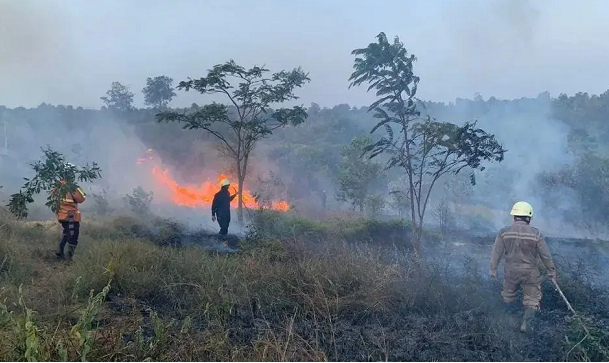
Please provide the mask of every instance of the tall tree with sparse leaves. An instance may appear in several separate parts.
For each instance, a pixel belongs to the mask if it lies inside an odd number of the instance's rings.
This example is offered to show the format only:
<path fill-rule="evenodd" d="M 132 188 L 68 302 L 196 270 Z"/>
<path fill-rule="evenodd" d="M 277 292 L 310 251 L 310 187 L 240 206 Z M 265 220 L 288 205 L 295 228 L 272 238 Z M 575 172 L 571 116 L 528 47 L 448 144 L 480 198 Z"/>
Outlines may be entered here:
<path fill-rule="evenodd" d="M 132 110 L 134 109 L 133 104 L 134 93 L 131 92 L 128 86 L 123 85 L 119 82 L 112 82 L 110 90 L 106 91 L 106 96 L 100 98 L 109 109 L 123 112 Z"/>
<path fill-rule="evenodd" d="M 67 164 L 63 155 L 49 147 L 41 149 L 44 155 L 44 160 L 29 163 L 35 173 L 34 177 L 30 179 L 24 178 L 26 182 L 19 192 L 11 195 L 7 206 L 10 212 L 14 214 L 18 219 L 27 218 L 28 214 L 27 204 L 35 202 L 33 197 L 43 191 L 48 192 L 46 206 L 50 208 L 52 212 L 56 213 L 60 205 L 62 197 L 67 194 L 76 192 L 78 186 L 76 182 L 89 182 L 101 178 L 101 170 L 94 161 L 91 165 L 87 164 L 83 167 L 72 166 Z"/>
<path fill-rule="evenodd" d="M 272 105 L 280 105 L 285 102 L 298 99 L 294 91 L 310 81 L 308 75 L 300 68 L 272 73 L 261 65 L 246 69 L 231 60 L 223 64 L 216 65 L 208 72 L 207 76 L 199 79 L 179 82 L 178 89 L 188 91 L 192 88 L 202 94 L 217 94 L 225 96 L 228 100 L 228 105 L 214 102 L 210 104 L 183 112 L 166 111 L 157 114 L 157 122 L 182 122 L 185 129 L 203 130 L 211 134 L 219 141 L 220 151 L 234 162 L 238 180 L 238 221 L 243 222 L 243 204 L 242 193 L 250 155 L 259 140 L 272 134 L 274 130 L 289 125 L 297 125 L 303 123 L 308 116 L 304 106 L 283 107 L 272 109 Z"/>
<path fill-rule="evenodd" d="M 153 78 L 148 77 L 146 81 L 146 86 L 142 90 L 145 100 L 146 105 L 161 109 L 166 107 L 176 95 L 173 85 L 173 79 L 166 76 L 158 76 Z"/>
<path fill-rule="evenodd" d="M 422 117 L 418 109 L 419 101 L 415 96 L 420 79 L 413 72 L 414 55 L 409 54 L 397 36 L 390 43 L 384 33 L 378 33 L 376 43 L 371 43 L 365 48 L 352 50 L 355 57 L 354 70 L 349 79 L 351 87 L 368 84 L 368 91 L 374 90 L 378 99 L 368 108 L 379 121 L 372 129 L 371 133 L 383 128 L 386 134 L 376 142 L 367 146 L 364 151 L 371 159 L 383 154 L 388 157 L 387 168 L 399 167 L 404 169 L 408 182 L 408 198 L 410 202 L 411 221 L 414 233 L 413 244 L 414 249 L 420 258 L 423 222 L 430 194 L 437 180 L 445 174 L 458 174 L 465 166 L 475 170 L 484 170 L 483 162 L 502 161 L 506 150 L 498 143 L 494 136 L 477 127 L 475 122 L 468 122 L 461 126 L 447 122 L 438 122 L 428 117 Z M 472 173 L 471 182 L 476 183 Z"/>

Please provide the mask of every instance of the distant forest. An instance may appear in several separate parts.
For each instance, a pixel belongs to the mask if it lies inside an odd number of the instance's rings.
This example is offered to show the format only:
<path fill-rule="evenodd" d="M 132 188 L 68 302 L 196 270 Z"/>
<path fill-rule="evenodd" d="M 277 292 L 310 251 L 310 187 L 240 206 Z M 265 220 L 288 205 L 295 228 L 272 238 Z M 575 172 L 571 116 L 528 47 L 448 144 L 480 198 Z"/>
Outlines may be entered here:
<path fill-rule="evenodd" d="M 605 216 L 609 214 L 609 158 L 606 151 L 609 147 L 609 91 L 599 95 L 581 93 L 571 96 L 562 94 L 554 99 L 546 92 L 535 98 L 523 98 L 512 100 L 484 99 L 479 95 L 472 99 L 458 99 L 453 103 L 423 102 L 421 111 L 440 121 L 445 120 L 456 123 L 477 120 L 482 127 L 495 134 L 498 140 L 507 146 L 506 161 L 481 173 L 478 183 L 477 203 L 495 205 L 512 202 L 500 200 L 514 197 L 512 187 L 527 169 L 535 178 L 526 180 L 534 184 L 524 188 L 536 188 L 534 193 L 544 199 L 544 205 L 560 208 L 561 200 L 556 197 L 556 190 L 569 190 L 570 197 L 582 207 L 575 214 L 568 208 L 562 208 L 563 218 L 580 220 L 584 223 L 606 224 Z M 40 155 L 40 147 L 50 143 L 69 156 L 77 156 L 100 139 L 109 138 L 103 142 L 113 148 L 113 134 L 104 134 L 104 125 L 112 122 L 132 130 L 146 147 L 154 149 L 166 164 L 179 171 L 198 169 L 217 164 L 217 154 L 200 147 L 200 142 L 213 142 L 209 136 L 201 132 L 182 129 L 181 125 L 155 122 L 157 108 L 137 109 L 130 107 L 124 110 L 110 109 L 91 110 L 78 107 L 41 104 L 36 108 L 8 108 L 0 106 L 0 127 L 4 122 L 8 143 L 1 143 L 0 184 L 19 183 L 22 177 L 9 171 L 27 167 L 26 163 Z M 273 165 L 290 200 L 308 200 L 318 203 L 326 192 L 330 201 L 334 201 L 342 151 L 355 139 L 368 134 L 375 121 L 365 107 L 355 107 L 345 104 L 323 109 L 313 102 L 308 109 L 308 119 L 301 125 L 276 130 L 270 137 L 259 142 L 257 158 Z M 546 150 L 560 142 L 560 159 L 553 170 L 547 171 L 543 164 L 548 162 Z M 400 172 L 390 171 L 388 181 L 379 191 L 389 197 Z M 538 165 L 526 164 L 536 159 Z M 494 188 L 492 193 L 488 192 L 489 184 Z M 516 160 L 524 160 L 523 165 L 518 165 Z M 250 179 L 259 174 L 255 170 Z M 510 168 L 521 169 L 513 173 Z M 186 180 L 189 173 L 182 173 Z"/>

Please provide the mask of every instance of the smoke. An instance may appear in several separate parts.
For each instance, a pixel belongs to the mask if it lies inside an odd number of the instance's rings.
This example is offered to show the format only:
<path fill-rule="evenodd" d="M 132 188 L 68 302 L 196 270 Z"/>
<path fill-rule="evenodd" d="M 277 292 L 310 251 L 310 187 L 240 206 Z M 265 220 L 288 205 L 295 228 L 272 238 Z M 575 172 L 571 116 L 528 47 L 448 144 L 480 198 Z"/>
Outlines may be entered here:
<path fill-rule="evenodd" d="M 533 7 L 528 0 L 471 0 L 450 3 L 444 10 L 443 22 L 448 40 L 448 57 L 466 67 L 467 74 L 479 80 L 501 73 L 523 61 L 522 54 L 534 52 L 540 14 L 539 10 Z M 487 61 L 492 57 L 496 62 Z"/>
<path fill-rule="evenodd" d="M 196 187 L 207 179 L 214 182 L 220 173 L 226 170 L 229 163 L 219 158 L 214 143 L 199 139 L 205 134 L 181 130 L 180 125 L 163 125 L 153 122 L 144 125 L 132 124 L 113 117 L 111 112 L 59 106 L 43 105 L 36 108 L 0 109 L 0 125 L 6 123 L 8 147 L 6 154 L 0 155 L 0 182 L 2 186 L 0 199 L 5 205 L 9 195 L 18 191 L 23 184 L 23 178 L 32 177 L 34 172 L 28 164 L 43 157 L 42 148 L 48 146 L 65 156 L 67 161 L 80 166 L 94 162 L 102 169 L 102 178 L 83 186 L 89 197 L 82 209 L 87 216 L 95 213 L 95 194 L 102 194 L 103 190 L 110 205 L 116 215 L 130 213 L 129 207 L 123 198 L 137 187 L 155 193 L 150 211 L 155 215 L 176 220 L 192 229 L 204 228 L 210 231 L 218 231 L 218 225 L 211 221 L 210 208 L 206 206 L 189 207 L 176 205 L 171 188 L 160 182 L 153 173 L 153 168 L 167 171 L 179 185 Z M 41 196 L 30 209 L 33 218 L 52 218 L 51 214 L 43 205 L 45 196 Z M 165 150 L 149 152 L 150 145 L 142 140 L 151 138 L 155 140 L 154 144 L 162 143 Z M 231 233 L 244 232 L 235 217 L 231 225 Z M 4 140 L 4 129 L 0 127 L 0 134 Z M 146 116 L 147 111 L 136 111 Z M 200 152 L 205 154 L 204 161 L 200 156 Z M 193 137 L 187 142 L 187 136 Z"/>
<path fill-rule="evenodd" d="M 534 207 L 536 224 L 551 234 L 571 234 L 576 231 L 572 225 L 567 229 L 559 220 L 565 210 L 578 210 L 579 206 L 566 190 L 554 191 L 543 197 L 539 177 L 543 172 L 555 172 L 564 165 L 574 161 L 567 149 L 568 126 L 552 118 L 550 94 L 544 93 L 535 98 L 523 98 L 509 102 L 494 99 L 484 102 L 479 94 L 476 100 L 457 100 L 454 106 L 441 114 L 441 119 L 457 123 L 477 119 L 480 127 L 494 134 L 507 150 L 504 162 L 488 166 L 486 170 L 477 174 L 478 184 L 474 189 L 474 200 L 494 211 L 492 217 L 496 229 L 510 222 L 509 210 L 511 204 L 519 200 L 529 201 Z M 460 87 L 472 86 L 487 90 L 491 83 L 495 89 L 504 85 L 510 89 L 514 83 L 528 82 L 527 78 L 512 74 L 512 70 L 536 54 L 541 11 L 528 0 L 470 0 L 459 2 L 452 2 L 444 8 L 443 16 L 447 46 L 447 55 L 451 61 L 466 66 Z"/>
<path fill-rule="evenodd" d="M 152 188 L 149 172 L 134 167 L 136 159 L 145 153 L 147 148 L 127 125 L 121 125 L 98 111 L 48 106 L 44 105 L 34 109 L 5 110 L 2 115 L 2 119 L 7 125 L 8 153 L 4 157 L 0 166 L 0 172 L 5 188 L 13 190 L 22 186 L 23 178 L 34 176 L 29 163 L 40 159 L 43 155 L 40 148 L 48 146 L 64 155 L 67 161 L 81 166 L 95 162 L 101 167 L 103 178 L 92 186 L 91 192 L 98 192 L 104 188 L 118 194 L 126 194 L 138 185 L 146 189 Z"/>
<path fill-rule="evenodd" d="M 566 164 L 573 162 L 573 156 L 569 154 L 567 147 L 567 137 L 569 130 L 567 126 L 551 117 L 551 100 L 547 94 L 534 99 L 523 99 L 510 102 L 491 101 L 484 104 L 474 101 L 457 102 L 457 119 L 460 112 L 467 119 L 478 119 L 478 126 L 495 135 L 508 151 L 503 162 L 489 165 L 486 170 L 477 174 L 478 184 L 474 189 L 474 199 L 498 212 L 494 217 L 495 228 L 499 228 L 510 221 L 509 209 L 514 202 L 521 200 L 527 201 L 534 206 L 536 225 L 543 226 L 552 234 L 558 232 L 562 234 L 570 232 L 566 230 L 556 231 L 556 228 L 565 226 L 561 223 L 550 223 L 562 219 L 562 210 L 576 203 L 565 196 L 564 191 L 556 191 L 548 195 L 543 193 L 539 180 L 542 173 L 554 173 Z M 558 205 L 559 209 L 554 209 L 554 205 Z M 555 199 L 558 203 L 552 203 Z"/>
<path fill-rule="evenodd" d="M 564 190 L 556 191 L 553 198 L 559 202 L 553 206 L 542 198 L 538 178 L 541 173 L 554 171 L 573 160 L 566 149 L 568 128 L 551 117 L 551 100 L 544 94 L 537 99 L 525 99 L 510 103 L 497 100 L 485 103 L 473 101 L 458 100 L 454 106 L 436 112 L 439 119 L 457 123 L 473 119 L 479 119 L 479 126 L 496 135 L 508 150 L 504 163 L 491 165 L 477 176 L 478 184 L 474 189 L 474 201 L 495 211 L 493 221 L 497 228 L 509 222 L 508 209 L 518 199 L 532 202 L 536 212 L 536 223 L 546 223 L 549 229 L 561 227 L 552 223 L 566 210 L 576 210 L 580 207 Z M 105 188 L 116 196 L 121 196 L 140 186 L 155 193 L 155 201 L 166 200 L 168 191 L 155 183 L 148 168 L 135 165 L 136 160 L 145 155 L 148 148 L 130 125 L 114 120 L 105 113 L 91 115 L 93 111 L 41 108 L 33 110 L 13 110 L 4 114 L 3 121 L 8 122 L 9 155 L 0 162 L 0 173 L 5 190 L 19 187 L 23 176 L 32 175 L 27 162 L 41 158 L 40 147 L 49 145 L 77 164 L 95 161 L 103 168 L 103 179 L 91 187 L 93 193 Z M 471 0 L 450 3 L 444 9 L 444 31 L 448 40 L 445 56 L 452 61 L 466 65 L 462 83 L 489 84 L 488 80 L 523 61 L 522 53 L 535 54 L 538 37 L 540 12 L 527 0 Z M 40 2 L 16 0 L 0 2 L 0 83 L 1 105 L 11 94 L 22 100 L 20 93 L 44 92 L 47 96 L 35 95 L 39 99 L 52 99 L 62 83 L 71 82 L 57 60 L 58 54 L 72 53 L 67 31 L 61 27 L 62 9 L 40 7 Z M 183 155 L 178 151 L 168 153 L 175 157 L 164 159 L 173 177 L 179 181 L 195 184 L 208 178 L 213 180 L 228 164 L 218 158 L 210 142 L 200 142 L 190 148 L 191 154 Z M 273 171 L 281 174 L 277 160 L 266 156 L 278 143 L 264 141 L 259 144 L 256 154 L 252 159 L 250 181 L 258 175 Z M 370 128 L 363 123 L 372 123 L 365 111 L 354 111 L 342 105 L 335 107 L 338 117 L 343 113 L 364 129 L 337 130 L 348 137 L 336 140 L 336 144 L 344 143 Z M 209 219 L 209 212 L 189 209 L 166 211 L 160 208 L 158 214 L 180 215 L 181 220 L 192 214 L 193 224 Z M 301 185 L 318 183 L 318 190 L 331 190 L 333 185 L 325 185 L 322 177 L 305 175 L 306 170 L 299 170 L 283 179 L 307 179 Z M 186 142 L 172 134 L 165 136 L 177 144 Z M 510 82 L 527 82 L 517 77 L 508 77 Z M 324 115 L 320 120 L 326 127 L 331 121 Z M 488 62 L 491 53 L 498 62 Z M 560 235 L 568 231 L 555 229 Z M 294 134 L 303 132 L 301 127 Z"/>
<path fill-rule="evenodd" d="M 34 99 L 43 99 L 49 101 L 60 98 L 66 92 L 79 86 L 78 80 L 70 76 L 69 63 L 64 60 L 76 57 L 68 31 L 64 25 L 65 15 L 63 9 L 51 6 L 50 1 L 46 4 L 40 1 L 20 0 L 2 0 L 0 4 L 0 80 L 0 92 L 2 104 L 18 104 L 15 100 Z"/>

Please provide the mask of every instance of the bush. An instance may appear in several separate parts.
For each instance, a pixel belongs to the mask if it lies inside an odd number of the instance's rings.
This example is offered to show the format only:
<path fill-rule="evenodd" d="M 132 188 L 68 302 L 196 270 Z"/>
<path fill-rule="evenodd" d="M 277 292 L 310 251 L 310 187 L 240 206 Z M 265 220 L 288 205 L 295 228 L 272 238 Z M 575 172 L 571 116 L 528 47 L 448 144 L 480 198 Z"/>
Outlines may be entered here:
<path fill-rule="evenodd" d="M 352 243 L 368 243 L 385 247 L 410 249 L 411 227 L 407 221 L 401 220 L 382 221 L 375 219 L 360 218 L 346 219 L 330 219 L 324 222 L 316 221 L 292 214 L 267 210 L 258 210 L 253 213 L 249 229 L 249 239 L 265 238 L 287 240 L 307 241 L 313 243 L 321 241 L 337 240 Z M 432 241 L 438 238 L 430 233 L 425 236 Z"/>
<path fill-rule="evenodd" d="M 110 205 L 108 198 L 108 193 L 104 188 L 99 194 L 95 193 L 92 193 L 92 198 L 94 202 L 94 208 L 93 206 L 94 213 L 98 216 L 107 216 L 111 214 L 114 210 Z"/>
<path fill-rule="evenodd" d="M 138 186 L 133 190 L 131 194 L 125 195 L 124 199 L 127 204 L 130 208 L 133 213 L 137 216 L 145 216 L 149 215 L 150 211 L 150 206 L 154 197 L 154 193 L 152 191 L 146 192 L 142 187 Z"/>

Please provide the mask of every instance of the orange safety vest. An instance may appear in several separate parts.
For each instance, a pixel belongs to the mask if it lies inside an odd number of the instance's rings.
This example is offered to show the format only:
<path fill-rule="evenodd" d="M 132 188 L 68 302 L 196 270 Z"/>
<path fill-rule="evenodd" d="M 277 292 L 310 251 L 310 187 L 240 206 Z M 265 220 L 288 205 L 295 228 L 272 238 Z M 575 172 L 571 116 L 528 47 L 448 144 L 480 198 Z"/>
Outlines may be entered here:
<path fill-rule="evenodd" d="M 78 208 L 78 203 L 83 203 L 86 199 L 86 195 L 83 190 L 79 186 L 74 193 L 68 193 L 61 199 L 60 206 L 56 214 L 58 221 L 63 222 L 81 222 L 81 213 Z"/>

